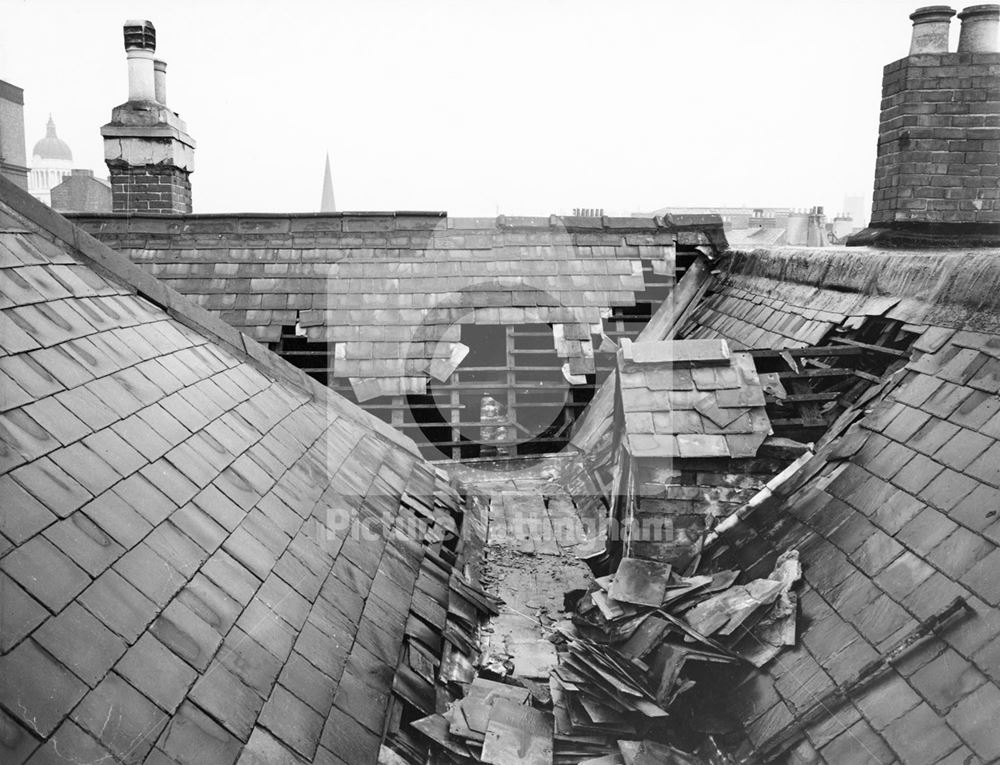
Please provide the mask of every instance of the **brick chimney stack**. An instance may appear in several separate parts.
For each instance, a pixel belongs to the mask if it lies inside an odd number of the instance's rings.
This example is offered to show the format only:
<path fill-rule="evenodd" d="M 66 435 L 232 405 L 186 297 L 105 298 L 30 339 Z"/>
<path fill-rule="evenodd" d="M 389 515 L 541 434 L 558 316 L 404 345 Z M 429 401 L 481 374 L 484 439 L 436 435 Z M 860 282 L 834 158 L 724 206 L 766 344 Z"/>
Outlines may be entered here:
<path fill-rule="evenodd" d="M 951 20 L 956 11 L 945 5 L 919 8 L 910 17 L 914 24 L 910 55 L 884 67 L 881 109 L 872 212 L 868 228 L 849 238 L 848 244 L 994 246 L 1000 244 L 1000 53 L 996 36 L 1000 26 L 1000 4 L 967 6 L 957 17 L 962 21 L 957 52 L 949 52 L 948 43 Z"/>
<path fill-rule="evenodd" d="M 101 128 L 105 149 L 105 160 L 111 176 L 113 211 L 158 215 L 188 213 L 192 212 L 190 174 L 194 171 L 193 158 L 195 144 L 181 118 L 166 106 L 166 63 L 155 58 L 156 34 L 152 23 L 146 20 L 129 20 L 124 25 L 124 41 L 128 66 L 128 101 L 113 109 L 111 122 Z"/>

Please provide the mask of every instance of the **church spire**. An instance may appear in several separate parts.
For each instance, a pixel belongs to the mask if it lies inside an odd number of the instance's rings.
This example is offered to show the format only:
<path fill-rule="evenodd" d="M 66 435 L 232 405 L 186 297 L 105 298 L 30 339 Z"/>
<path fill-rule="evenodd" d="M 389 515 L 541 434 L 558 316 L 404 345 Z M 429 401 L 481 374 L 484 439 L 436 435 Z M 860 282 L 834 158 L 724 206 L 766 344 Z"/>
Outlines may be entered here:
<path fill-rule="evenodd" d="M 326 158 L 322 194 L 320 212 L 336 212 L 336 208 L 333 189 L 331 169 L 330 165 L 329 154 L 327 153 Z"/>

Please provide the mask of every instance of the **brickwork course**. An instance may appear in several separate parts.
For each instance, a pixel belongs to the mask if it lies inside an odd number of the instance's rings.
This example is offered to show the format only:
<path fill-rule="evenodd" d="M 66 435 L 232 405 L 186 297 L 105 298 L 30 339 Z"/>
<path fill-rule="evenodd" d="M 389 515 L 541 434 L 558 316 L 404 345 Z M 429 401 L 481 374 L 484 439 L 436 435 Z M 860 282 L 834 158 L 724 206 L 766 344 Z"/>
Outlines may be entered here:
<path fill-rule="evenodd" d="M 904 222 L 949 223 L 1000 223 L 1000 53 L 925 53 L 905 58 L 885 66 L 871 225 Z"/>
<path fill-rule="evenodd" d="M 190 174 L 182 169 L 168 166 L 131 166 L 119 163 L 109 165 L 112 188 L 113 211 L 155 214 L 183 214 L 192 212 L 192 192 Z"/>

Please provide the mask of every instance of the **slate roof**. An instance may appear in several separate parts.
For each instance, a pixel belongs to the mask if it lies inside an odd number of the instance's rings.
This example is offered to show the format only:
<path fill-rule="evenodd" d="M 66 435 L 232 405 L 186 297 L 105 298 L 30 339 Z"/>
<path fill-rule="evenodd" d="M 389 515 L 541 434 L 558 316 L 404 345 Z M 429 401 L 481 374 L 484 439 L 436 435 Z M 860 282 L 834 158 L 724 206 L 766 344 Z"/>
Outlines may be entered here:
<path fill-rule="evenodd" d="M 440 543 L 454 534 L 456 497 L 442 474 L 419 457 L 413 443 L 177 295 L 10 183 L 0 178 L 0 434 L 0 490 L 4 504 L 0 534 L 0 762 L 96 761 L 206 763 L 375 762 L 393 691 L 411 700 L 434 690 L 398 658 L 423 640 L 440 652 L 440 631 L 446 627 L 450 569 Z M 365 534 L 354 533 L 347 520 L 364 522 Z"/>
<path fill-rule="evenodd" d="M 994 266 L 996 251 L 881 251 L 862 248 L 781 248 L 732 252 L 711 294 L 693 314 L 681 333 L 688 338 L 725 337 L 734 348 L 794 348 L 820 344 L 832 328 L 859 323 L 869 316 L 884 316 L 914 325 L 929 326 L 939 324 L 958 326 L 965 322 L 981 327 L 997 328 L 1000 324 L 994 296 L 1000 288 L 1000 274 Z"/>
<path fill-rule="evenodd" d="M 461 338 L 461 324 L 563 324 L 559 353 L 571 361 L 593 358 L 592 334 L 613 306 L 633 306 L 636 293 L 645 289 L 641 260 L 656 261 L 666 273 L 673 273 L 675 244 L 710 245 L 706 230 L 722 236 L 718 218 L 679 220 L 623 218 L 448 218 L 442 213 L 344 213 L 340 214 L 279 216 L 75 217 L 82 226 L 163 281 L 261 342 L 277 342 L 283 327 L 299 324 L 311 341 L 336 342 L 335 377 L 374 381 L 375 390 L 385 395 L 425 391 L 432 363 L 450 359 Z M 446 363 L 438 375 L 451 373 Z"/>
<path fill-rule="evenodd" d="M 619 352 L 619 394 L 624 421 L 625 445 L 634 458 L 678 458 L 753 457 L 771 431 L 762 387 L 751 356 L 745 353 L 731 353 L 725 340 L 650 341 L 633 343 L 625 339 Z"/>
<path fill-rule="evenodd" d="M 853 274 L 882 274 L 901 282 L 922 278 L 932 286 L 911 299 L 903 288 L 897 310 L 906 309 L 908 319 L 930 322 L 914 345 L 914 359 L 891 379 L 870 392 L 805 466 L 754 513 L 723 538 L 717 565 L 740 565 L 749 579 L 767 572 L 778 554 L 793 547 L 800 551 L 804 573 L 798 641 L 761 674 L 752 674 L 735 692 L 733 707 L 755 745 L 780 730 L 835 684 L 844 684 L 863 667 L 957 597 L 965 598 L 974 613 L 949 624 L 938 636 L 898 659 L 887 678 L 858 693 L 807 729 L 810 744 L 829 765 L 859 761 L 884 763 L 995 762 L 1000 756 L 1000 731 L 995 722 L 1000 704 L 1000 352 L 1000 332 L 996 323 L 1000 261 L 996 252 L 935 254 L 937 265 L 904 253 L 867 253 L 860 255 L 875 261 Z M 742 269 L 770 269 L 772 254 L 761 253 L 762 263 L 743 262 Z M 819 261 L 808 266 L 820 270 L 836 265 Z"/>

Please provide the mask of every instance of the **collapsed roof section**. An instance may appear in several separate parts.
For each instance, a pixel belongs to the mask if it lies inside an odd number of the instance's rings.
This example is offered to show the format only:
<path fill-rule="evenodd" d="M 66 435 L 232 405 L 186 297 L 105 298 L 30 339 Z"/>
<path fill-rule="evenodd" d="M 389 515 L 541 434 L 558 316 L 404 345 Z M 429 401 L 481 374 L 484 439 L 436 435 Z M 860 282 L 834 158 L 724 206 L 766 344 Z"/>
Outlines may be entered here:
<path fill-rule="evenodd" d="M 753 458 L 771 430 L 766 411 L 763 390 L 752 358 L 746 353 L 731 354 L 726 340 L 689 340 L 632 343 L 624 340 L 619 355 L 619 386 L 626 446 L 633 458 Z"/>
<path fill-rule="evenodd" d="M 681 334 L 688 338 L 724 337 L 736 348 L 797 348 L 820 344 L 835 327 L 859 326 L 871 317 L 882 317 L 914 325 L 958 325 L 967 322 L 994 327 L 1000 325 L 1000 309 L 996 300 L 1000 283 L 995 250 L 880 251 L 862 248 L 811 249 L 779 248 L 732 253 L 711 295 L 699 307 Z"/>
<path fill-rule="evenodd" d="M 374 762 L 383 739 L 408 709 L 433 707 L 434 683 L 412 667 L 437 667 L 442 632 L 455 635 L 468 627 L 446 612 L 455 597 L 458 498 L 441 473 L 420 458 L 412 442 L 188 302 L 2 178 L 0 212 L 2 435 L 0 490 L 4 498 L 0 559 L 3 630 L 0 659 L 0 760 L 22 762 L 33 753 L 141 763 L 148 756 L 186 762 Z M 406 754 L 405 732 L 392 743 Z"/>

